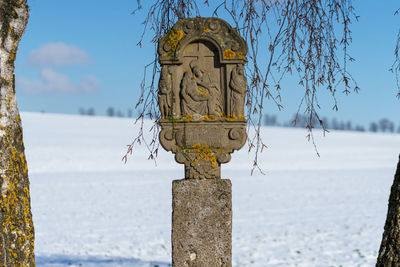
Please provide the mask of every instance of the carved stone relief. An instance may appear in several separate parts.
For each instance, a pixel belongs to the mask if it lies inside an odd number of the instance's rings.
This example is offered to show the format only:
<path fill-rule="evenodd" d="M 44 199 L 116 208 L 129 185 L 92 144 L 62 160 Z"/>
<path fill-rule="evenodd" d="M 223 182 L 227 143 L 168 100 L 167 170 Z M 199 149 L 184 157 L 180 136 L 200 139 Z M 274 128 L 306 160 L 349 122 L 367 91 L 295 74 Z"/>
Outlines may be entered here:
<path fill-rule="evenodd" d="M 245 42 L 233 28 L 223 20 L 216 18 L 193 18 L 178 21 L 174 26 L 161 40 L 158 47 L 159 59 L 162 69 L 160 75 L 158 95 L 161 118 L 159 122 L 162 128 L 160 135 L 160 142 L 165 149 L 174 153 L 176 161 L 185 165 L 185 178 L 220 178 L 220 164 L 230 161 L 230 153 L 241 148 L 246 140 L 246 121 L 244 117 L 244 104 L 246 92 L 246 81 L 243 67 L 246 62 L 247 47 Z"/>
<path fill-rule="evenodd" d="M 183 115 L 193 115 L 197 114 L 204 115 L 210 115 L 219 116 L 223 111 L 221 101 L 221 90 L 219 85 L 213 81 L 206 67 L 197 60 L 190 61 L 189 68 L 184 72 L 180 87 L 181 91 L 180 92 L 181 114 Z"/>
<path fill-rule="evenodd" d="M 246 80 L 244 74 L 243 65 L 238 64 L 232 71 L 229 86 L 231 90 L 231 114 L 237 117 L 238 118 L 242 116 L 244 116 L 244 105 L 246 89 Z"/>
<path fill-rule="evenodd" d="M 171 100 L 172 86 L 172 76 L 169 70 L 168 66 L 166 66 L 162 68 L 158 87 L 158 101 L 160 109 L 161 115 L 163 117 L 167 117 L 171 116 L 171 106 L 172 98 Z"/>

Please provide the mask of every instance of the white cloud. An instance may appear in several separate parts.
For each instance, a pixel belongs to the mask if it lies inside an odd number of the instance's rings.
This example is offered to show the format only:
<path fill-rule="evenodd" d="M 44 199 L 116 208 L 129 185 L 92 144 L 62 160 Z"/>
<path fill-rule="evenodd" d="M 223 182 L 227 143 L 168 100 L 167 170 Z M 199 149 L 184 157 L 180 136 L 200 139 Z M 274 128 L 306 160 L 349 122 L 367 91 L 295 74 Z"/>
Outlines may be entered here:
<path fill-rule="evenodd" d="M 16 84 L 17 90 L 21 90 L 28 94 L 35 94 L 58 93 L 67 93 L 71 94 L 84 93 L 92 93 L 97 91 L 101 88 L 99 84 L 95 77 L 88 75 L 83 76 L 79 83 L 75 83 L 71 82 L 67 76 L 63 74 L 55 72 L 48 68 L 43 68 L 41 72 L 40 76 L 38 80 L 33 80 L 23 77 L 17 77 Z"/>
<path fill-rule="evenodd" d="M 60 66 L 82 64 L 86 64 L 90 62 L 90 58 L 85 51 L 77 47 L 71 46 L 61 42 L 56 43 L 50 43 L 42 45 L 39 49 L 33 50 L 30 54 L 28 58 L 28 63 L 35 66 Z"/>

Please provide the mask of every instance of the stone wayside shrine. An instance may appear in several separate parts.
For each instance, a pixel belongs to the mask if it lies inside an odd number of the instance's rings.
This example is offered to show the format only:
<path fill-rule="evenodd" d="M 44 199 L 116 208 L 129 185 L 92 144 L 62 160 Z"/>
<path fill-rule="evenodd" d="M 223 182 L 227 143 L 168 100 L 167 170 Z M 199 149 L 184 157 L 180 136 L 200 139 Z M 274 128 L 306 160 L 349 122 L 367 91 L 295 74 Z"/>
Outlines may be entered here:
<path fill-rule="evenodd" d="M 174 26 L 161 40 L 158 47 L 159 59 L 162 68 L 159 81 L 158 98 L 161 115 L 159 122 L 162 128 L 159 138 L 163 148 L 175 154 L 175 160 L 185 166 L 185 179 L 173 181 L 172 190 L 173 203 L 172 226 L 172 261 L 174 267 L 232 267 L 232 194 L 230 179 L 221 179 L 221 164 L 229 162 L 233 151 L 241 148 L 246 143 L 246 121 L 244 117 L 244 105 L 246 90 L 246 80 L 243 67 L 246 61 L 247 45 L 237 32 L 226 22 L 217 18 L 196 18 L 179 20 Z"/>

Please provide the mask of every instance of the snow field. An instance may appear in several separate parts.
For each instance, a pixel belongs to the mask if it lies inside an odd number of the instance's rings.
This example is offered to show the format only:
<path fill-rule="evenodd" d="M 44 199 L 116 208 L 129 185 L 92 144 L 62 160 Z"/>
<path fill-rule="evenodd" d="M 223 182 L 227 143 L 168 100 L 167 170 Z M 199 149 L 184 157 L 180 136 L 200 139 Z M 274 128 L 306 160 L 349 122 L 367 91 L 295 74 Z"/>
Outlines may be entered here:
<path fill-rule="evenodd" d="M 248 154 L 246 147 L 232 154 L 232 162 L 222 165 L 222 176 L 232 179 L 233 189 L 233 265 L 238 267 L 247 266 L 374 266 L 381 239 L 387 208 L 387 202 L 400 150 L 400 135 L 345 132 L 335 131 L 322 138 L 320 131 L 315 131 L 320 158 L 316 154 L 312 145 L 305 140 L 306 131 L 301 129 L 264 127 L 262 131 L 263 138 L 269 148 L 263 152 L 260 162 L 267 175 L 255 172 L 251 177 L 252 154 Z M 132 266 L 137 267 L 170 266 L 171 180 L 183 178 L 183 165 L 175 163 L 172 153 L 163 151 L 161 147 L 156 167 L 153 161 L 147 161 L 148 154 L 144 146 L 138 147 L 125 165 L 121 160 L 128 143 L 133 139 L 135 132 L 132 119 L 32 113 L 22 113 L 25 144 L 31 184 L 31 197 L 36 236 L 37 266 Z"/>

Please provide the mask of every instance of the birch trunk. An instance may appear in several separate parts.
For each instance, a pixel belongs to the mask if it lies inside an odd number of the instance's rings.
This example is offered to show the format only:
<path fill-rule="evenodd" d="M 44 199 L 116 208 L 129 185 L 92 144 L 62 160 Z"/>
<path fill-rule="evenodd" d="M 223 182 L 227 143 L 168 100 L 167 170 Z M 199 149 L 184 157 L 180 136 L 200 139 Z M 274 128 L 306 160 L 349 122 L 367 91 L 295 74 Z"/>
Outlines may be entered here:
<path fill-rule="evenodd" d="M 380 250 L 378 256 L 376 267 L 395 267 L 400 266 L 400 156 L 399 161 L 391 190 L 388 207 L 388 211 L 381 244 Z"/>
<path fill-rule="evenodd" d="M 14 63 L 19 43 L 26 27 L 29 15 L 29 12 L 26 0 L 0 0 L 0 192 L 0 266 L 35 266 L 34 253 L 34 231 L 30 206 L 29 185 L 27 166 L 24 150 L 21 122 L 17 105 L 15 90 L 15 86 Z"/>

